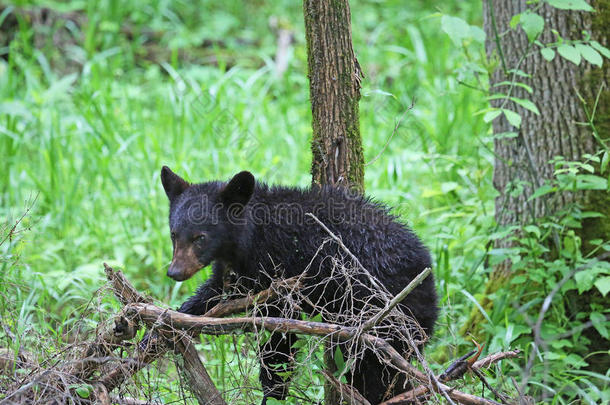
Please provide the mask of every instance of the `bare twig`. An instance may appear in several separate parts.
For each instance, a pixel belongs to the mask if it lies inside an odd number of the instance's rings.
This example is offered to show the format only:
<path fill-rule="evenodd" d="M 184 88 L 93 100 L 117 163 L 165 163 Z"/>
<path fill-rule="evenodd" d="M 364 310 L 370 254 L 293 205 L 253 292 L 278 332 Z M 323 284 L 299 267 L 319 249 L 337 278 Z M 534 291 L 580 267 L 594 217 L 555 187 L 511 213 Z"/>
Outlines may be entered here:
<path fill-rule="evenodd" d="M 401 404 L 405 402 L 410 402 L 417 401 L 417 399 L 429 393 L 429 387 L 425 385 L 422 385 L 400 394 L 380 404 L 381 405 L 386 405 Z M 517 349 L 511 351 L 495 353 L 488 356 L 475 362 L 472 366 L 473 371 L 478 371 L 478 369 L 485 368 L 495 363 L 504 359 L 517 357 L 521 354 L 521 350 Z M 500 395 L 498 398 L 506 403 L 506 398 Z M 448 380 L 443 382 L 448 382 L 457 377 L 453 376 Z M 488 388 L 495 393 L 494 390 L 489 387 Z M 471 355 L 475 353 L 473 352 L 468 354 Z M 467 358 L 468 356 L 462 356 Z"/>
<path fill-rule="evenodd" d="M 496 353 L 486 356 L 486 357 L 475 362 L 472 367 L 476 369 L 479 369 L 488 367 L 492 364 L 504 359 L 518 357 L 521 353 L 521 349 L 514 349 L 514 350 L 503 352 Z"/>
<path fill-rule="evenodd" d="M 431 268 L 426 268 L 417 276 L 398 294 L 389 302 L 383 310 L 379 312 L 373 317 L 364 323 L 362 327 L 362 331 L 365 332 L 376 326 L 380 321 L 384 318 L 414 289 L 423 282 L 426 277 L 431 273 Z"/>
<path fill-rule="evenodd" d="M 277 297 L 278 295 L 278 291 L 285 291 L 294 288 L 298 288 L 300 285 L 300 276 L 296 276 L 291 278 L 272 282 L 271 287 L 254 295 L 232 300 L 222 301 L 209 310 L 204 316 L 209 317 L 223 317 L 243 312 L 255 304 L 261 304 Z"/>
<path fill-rule="evenodd" d="M 481 381 L 494 395 L 501 403 L 506 404 L 508 403 L 508 399 L 498 391 L 490 384 L 488 382 L 483 374 L 478 370 L 473 368 L 472 371 Z"/>
<path fill-rule="evenodd" d="M 157 401 L 151 401 L 141 400 L 133 398 L 127 397 L 121 397 L 116 395 L 112 395 L 110 396 L 111 402 L 114 404 L 125 405 L 161 405 L 161 403 Z"/>
<path fill-rule="evenodd" d="M 390 142 L 393 138 L 401 124 L 407 113 L 413 109 L 415 102 L 415 98 L 413 98 L 409 107 L 406 108 L 399 118 L 395 125 L 391 135 L 390 135 L 382 149 L 373 159 L 363 165 L 366 167 L 374 163 L 384 152 L 387 148 Z"/>
<path fill-rule="evenodd" d="M 140 302 L 147 303 L 152 303 L 152 299 L 144 296 L 137 291 L 125 277 L 121 271 L 114 270 L 113 268 L 104 263 L 104 267 L 107 278 L 110 282 L 116 297 L 124 305 Z"/>
<path fill-rule="evenodd" d="M 343 242 L 341 238 L 333 233 L 329 228 L 312 213 L 306 213 L 305 215 L 310 217 L 320 225 L 339 246 L 345 253 L 349 255 L 356 265 L 362 270 L 369 280 L 372 285 L 377 289 L 384 292 L 389 293 L 385 287 L 379 283 L 373 275 L 362 265 L 360 261 L 348 248 Z"/>
<path fill-rule="evenodd" d="M 227 405 L 218 390 L 214 384 L 202 363 L 190 337 L 184 334 L 179 337 L 173 337 L 175 350 L 181 354 L 184 360 L 185 369 L 191 390 L 197 399 L 200 405 Z M 173 334 L 170 331 L 170 336 Z"/>

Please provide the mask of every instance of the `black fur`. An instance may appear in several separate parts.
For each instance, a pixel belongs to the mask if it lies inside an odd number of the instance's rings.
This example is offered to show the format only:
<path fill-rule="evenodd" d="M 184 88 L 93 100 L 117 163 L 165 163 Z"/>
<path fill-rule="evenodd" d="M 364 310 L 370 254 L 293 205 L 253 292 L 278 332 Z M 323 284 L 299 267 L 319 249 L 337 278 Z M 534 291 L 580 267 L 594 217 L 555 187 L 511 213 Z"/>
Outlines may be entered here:
<path fill-rule="evenodd" d="M 184 243 L 192 241 L 198 259 L 203 267 L 213 262 L 213 275 L 179 308 L 181 312 L 200 315 L 218 302 L 227 268 L 245 279 L 253 280 L 247 288 L 262 289 L 268 287 L 272 278 L 289 277 L 302 273 L 309 265 L 310 286 L 305 290 L 310 300 L 340 313 L 346 304 L 336 304 L 337 294 L 343 294 L 341 280 L 325 288 L 315 287 L 316 283 L 330 276 L 332 256 L 345 254 L 336 243 L 325 243 L 322 251 L 315 255 L 329 234 L 304 213 L 312 212 L 337 235 L 370 273 L 393 294 L 400 292 L 414 277 L 431 264 L 429 253 L 414 233 L 390 214 L 384 206 L 366 197 L 331 187 L 302 189 L 290 187 L 270 186 L 256 182 L 249 172 L 240 172 L 229 183 L 213 182 L 190 185 L 165 167 L 162 172 L 163 184 L 170 200 L 170 228 L 173 235 Z M 390 384 L 395 381 L 395 395 L 404 389 L 404 376 L 379 362 L 374 353 L 366 351 L 363 358 L 352 367 L 353 373 L 348 379 L 373 404 L 381 402 Z M 273 335 L 262 348 L 261 380 L 265 397 L 284 398 L 287 390 L 279 376 L 269 366 L 288 362 L 293 353 L 294 335 L 280 336 Z M 429 277 L 402 302 L 402 310 L 415 317 L 427 334 L 431 335 L 438 313 L 437 299 L 433 277 Z M 371 295 L 371 291 L 361 285 L 358 291 L 349 291 L 362 299 Z M 393 340 L 391 344 L 404 353 L 405 343 Z M 195 237 L 203 233 L 207 236 L 203 241 Z M 269 316 L 279 316 L 270 309 Z M 279 370 L 290 370 L 289 364 Z"/>

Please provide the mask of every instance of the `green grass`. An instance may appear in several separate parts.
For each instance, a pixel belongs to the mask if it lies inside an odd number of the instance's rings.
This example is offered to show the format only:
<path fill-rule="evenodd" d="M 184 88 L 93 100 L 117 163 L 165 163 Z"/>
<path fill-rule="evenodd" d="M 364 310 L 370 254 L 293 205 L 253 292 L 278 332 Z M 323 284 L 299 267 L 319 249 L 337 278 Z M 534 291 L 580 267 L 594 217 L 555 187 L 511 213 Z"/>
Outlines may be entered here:
<path fill-rule="evenodd" d="M 248 47 L 232 69 L 167 62 L 159 64 L 133 60 L 133 46 L 118 32 L 104 33 L 100 27 L 83 27 L 84 42 L 79 51 L 88 56 L 81 70 L 70 73 L 54 71 L 49 63 L 55 47 L 32 48 L 33 29 L 25 24 L 11 44 L 11 64 L 2 63 L 2 154 L 6 169 L 0 182 L 2 206 L 17 215 L 29 196 L 37 196 L 34 215 L 38 222 L 24 250 L 33 273 L 95 277 L 101 259 L 121 263 L 141 288 L 160 288 L 152 292 L 159 298 L 168 298 L 174 284 L 163 276 L 170 254 L 166 228 L 167 203 L 158 178 L 161 165 L 167 164 L 192 181 L 227 178 L 240 169 L 250 169 L 259 179 L 272 183 L 308 185 L 310 122 L 306 61 L 300 5 L 285 1 L 284 7 L 260 5 L 248 12 L 237 2 L 226 2 L 222 10 L 205 4 L 197 21 L 187 21 L 188 6 L 179 2 L 161 10 L 136 7 L 154 15 L 151 29 L 169 29 L 160 42 L 168 47 L 197 35 L 207 39 L 208 32 L 195 24 L 226 17 L 236 23 L 223 28 L 223 34 L 242 38 L 255 37 L 265 46 Z M 410 222 L 431 247 L 438 243 L 439 215 L 449 215 L 468 198 L 489 195 L 491 159 L 482 142 L 488 127 L 472 114 L 484 105 L 479 96 L 457 84 L 451 73 L 460 64 L 460 54 L 437 28 L 438 18 L 431 16 L 434 10 L 410 11 L 398 5 L 370 3 L 353 4 L 354 45 L 366 75 L 361 106 L 361 124 L 367 161 L 377 155 L 391 135 L 396 121 L 415 97 L 416 103 L 379 159 L 365 169 L 367 193 L 398 207 L 405 220 Z M 274 38 L 265 20 L 276 11 L 294 28 L 296 41 L 288 72 L 281 78 L 275 77 L 272 63 Z M 141 17 L 141 12 L 102 4 L 73 2 L 73 6 L 85 10 L 90 20 L 129 24 Z M 178 24 L 169 18 L 180 10 L 185 14 Z M 241 56 L 239 44 L 229 50 Z"/>
<path fill-rule="evenodd" d="M 158 175 L 164 163 L 191 181 L 225 179 L 245 168 L 266 182 L 306 186 L 309 182 L 311 119 L 301 4 L 296 1 L 155 2 L 142 0 L 132 2 L 77 0 L 68 2 L 38 2 L 61 12 L 81 12 L 87 20 L 81 27 L 63 21 L 45 29 L 20 16 L 14 39 L 1 50 L 9 62 L 0 59 L 0 215 L 9 220 L 22 212 L 30 200 L 36 198 L 28 223 L 33 229 L 2 249 L 6 257 L 20 253 L 20 265 L 11 268 L 10 279 L 23 281 L 14 300 L 20 305 L 19 321 L 31 328 L 48 329 L 59 340 L 66 325 L 75 323 L 74 315 L 103 283 L 102 261 L 120 265 L 134 284 L 167 305 L 176 306 L 208 275 L 207 269 L 180 286 L 164 275 L 172 255 L 166 220 L 168 206 Z M 443 310 L 437 335 L 428 350 L 431 358 L 444 363 L 465 350 L 457 331 L 473 305 L 462 292 L 480 293 L 489 270 L 480 265 L 493 221 L 492 155 L 488 127 L 476 112 L 487 105 L 480 93 L 458 84 L 454 73 L 466 60 L 440 29 L 439 10 L 458 15 L 480 26 L 480 4 L 385 1 L 353 1 L 352 8 L 354 47 L 364 72 L 360 118 L 366 161 L 382 155 L 365 169 L 366 193 L 394 206 L 402 219 L 410 224 L 432 250 Z M 281 78 L 274 72 L 275 37 L 267 22 L 274 15 L 295 32 L 289 67 Z M 213 339 L 206 343 L 212 375 L 219 382 L 235 369 L 216 359 L 235 356 L 231 339 Z M 397 121 L 415 98 L 415 105 L 384 149 Z M 150 51 L 157 55 L 153 62 L 145 57 Z M 61 37 L 65 41 L 60 47 L 52 41 Z M 212 46 L 200 47 L 204 40 L 212 41 Z M 130 27 L 131 35 L 120 29 Z"/>

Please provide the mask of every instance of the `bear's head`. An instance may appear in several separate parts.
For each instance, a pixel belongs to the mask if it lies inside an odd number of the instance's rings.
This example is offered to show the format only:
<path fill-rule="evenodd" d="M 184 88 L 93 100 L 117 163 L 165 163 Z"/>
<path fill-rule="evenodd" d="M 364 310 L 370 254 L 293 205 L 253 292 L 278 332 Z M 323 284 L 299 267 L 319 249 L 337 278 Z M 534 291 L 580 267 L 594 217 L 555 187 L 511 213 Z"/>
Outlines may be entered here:
<path fill-rule="evenodd" d="M 254 193 L 255 179 L 251 173 L 243 171 L 235 175 L 228 183 L 216 182 L 190 184 L 183 179 L 166 166 L 161 170 L 161 180 L 170 203 L 169 225 L 173 249 L 173 256 L 167 275 L 177 281 L 187 280 L 202 268 L 208 265 L 214 260 L 234 255 L 245 227 L 245 207 Z"/>

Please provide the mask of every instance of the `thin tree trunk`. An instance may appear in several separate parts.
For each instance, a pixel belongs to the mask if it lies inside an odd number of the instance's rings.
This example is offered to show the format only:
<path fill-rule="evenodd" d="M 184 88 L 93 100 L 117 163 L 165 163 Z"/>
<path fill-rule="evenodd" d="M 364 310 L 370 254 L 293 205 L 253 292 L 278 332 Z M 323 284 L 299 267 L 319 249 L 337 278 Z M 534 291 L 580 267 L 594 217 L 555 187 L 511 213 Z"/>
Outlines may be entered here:
<path fill-rule="evenodd" d="M 494 146 L 496 156 L 493 183 L 499 193 L 495 206 L 495 217 L 499 225 L 522 225 L 542 216 L 553 215 L 573 204 L 580 204 L 584 211 L 592 210 L 603 213 L 606 217 L 585 221 L 581 234 L 584 250 L 588 249 L 587 241 L 596 238 L 610 239 L 610 200 L 607 192 L 565 192 L 529 200 L 534 190 L 553 177 L 554 167 L 550 160 L 560 155 L 567 161 L 582 161 L 585 154 L 595 154 L 601 146 L 594 136 L 580 96 L 585 100 L 587 110 L 592 111 L 596 97 L 600 95 L 595 117 L 595 125 L 601 138 L 608 138 L 610 123 L 610 94 L 608 90 L 610 72 L 607 59 L 602 68 L 596 68 L 584 60 L 578 66 L 557 55 L 551 62 L 545 60 L 536 46 L 531 46 L 522 29 L 510 29 L 509 24 L 513 16 L 526 10 L 526 1 L 483 0 L 484 26 L 487 36 L 486 49 L 488 57 L 498 59 L 498 67 L 491 77 L 490 84 L 495 91 L 507 92 L 509 87 L 497 84 L 514 78 L 504 70 L 519 69 L 531 75 L 530 79 L 518 76 L 518 80 L 534 88 L 532 96 L 519 86 L 512 89 L 512 96 L 533 101 L 541 112 L 537 115 L 510 102 L 506 107 L 518 112 L 523 117 L 521 129 L 515 128 L 502 116 L 493 121 L 493 133 L 518 132 L 517 138 L 496 139 Z M 539 39 L 544 43 L 555 42 L 556 38 L 550 29 L 556 29 L 563 38 L 580 39 L 584 30 L 592 33 L 592 38 L 607 46 L 610 13 L 608 1 L 595 1 L 592 5 L 598 9 L 596 13 L 559 10 L 544 4 L 538 12 L 545 20 L 545 28 Z M 511 263 L 507 260 L 495 268 L 486 287 L 485 296 L 487 297 L 504 285 L 511 275 Z M 463 332 L 472 332 L 482 320 L 478 311 L 474 311 Z M 499 248 L 511 248 L 511 241 L 501 240 L 495 246 Z M 517 183 L 525 189 L 522 193 L 510 193 Z M 493 302 L 486 297 L 482 303 L 486 309 L 491 308 Z M 550 248 L 556 250 L 561 242 L 556 238 Z M 502 101 L 495 100 L 491 104 L 497 108 Z M 527 56 L 521 59 L 527 48 Z"/>
<path fill-rule="evenodd" d="M 312 184 L 317 185 L 334 185 L 346 187 L 359 191 L 364 191 L 364 160 L 359 125 L 359 108 L 361 71 L 353 50 L 351 32 L 351 18 L 348 0 L 303 0 L 308 58 L 308 75 L 310 83 L 310 96 L 312 112 Z M 327 379 L 325 385 L 325 404 L 331 405 L 340 404 L 340 394 Z M 325 346 L 325 363 L 328 371 L 331 375 L 337 370 L 334 359 L 333 345 L 329 340 Z"/>
<path fill-rule="evenodd" d="M 312 154 L 312 183 L 321 185 L 326 184 L 347 186 L 362 191 L 364 175 L 364 161 L 359 126 L 360 68 L 353 51 L 351 33 L 351 20 L 348 0 L 303 0 L 308 56 L 308 74 L 310 82 L 310 95 L 313 121 Z"/>

